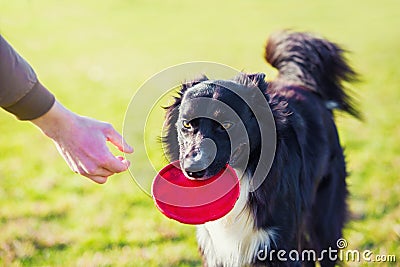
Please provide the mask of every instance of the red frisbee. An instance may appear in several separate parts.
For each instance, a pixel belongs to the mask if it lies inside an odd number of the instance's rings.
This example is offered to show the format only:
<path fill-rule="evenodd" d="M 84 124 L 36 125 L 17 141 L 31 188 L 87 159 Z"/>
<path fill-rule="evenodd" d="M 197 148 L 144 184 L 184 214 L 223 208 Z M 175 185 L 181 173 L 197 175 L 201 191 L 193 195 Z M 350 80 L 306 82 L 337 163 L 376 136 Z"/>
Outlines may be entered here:
<path fill-rule="evenodd" d="M 206 180 L 190 180 L 184 175 L 179 166 L 179 161 L 176 161 L 163 168 L 153 180 L 152 191 L 153 198 L 158 209 L 167 217 L 186 224 L 201 224 L 218 219 L 222 217 L 232 210 L 239 196 L 240 191 L 238 178 L 233 168 L 228 165 L 216 175 Z"/>

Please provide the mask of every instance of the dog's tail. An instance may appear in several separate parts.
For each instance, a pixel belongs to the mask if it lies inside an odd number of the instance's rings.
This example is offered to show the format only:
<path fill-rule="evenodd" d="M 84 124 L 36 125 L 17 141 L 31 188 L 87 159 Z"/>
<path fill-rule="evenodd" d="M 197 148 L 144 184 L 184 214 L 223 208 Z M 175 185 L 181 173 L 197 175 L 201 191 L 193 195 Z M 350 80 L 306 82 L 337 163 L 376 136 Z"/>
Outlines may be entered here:
<path fill-rule="evenodd" d="M 278 81 L 282 81 L 290 85 L 300 85 L 308 88 L 319 94 L 326 103 L 327 108 L 332 109 L 336 108 L 348 112 L 356 117 L 360 118 L 360 113 L 356 108 L 353 100 L 345 90 L 344 83 L 357 80 L 357 74 L 346 61 L 344 57 L 344 51 L 340 46 L 325 39 L 317 37 L 311 34 L 287 31 L 283 31 L 271 35 L 267 43 L 265 57 L 268 62 L 279 71 Z"/>

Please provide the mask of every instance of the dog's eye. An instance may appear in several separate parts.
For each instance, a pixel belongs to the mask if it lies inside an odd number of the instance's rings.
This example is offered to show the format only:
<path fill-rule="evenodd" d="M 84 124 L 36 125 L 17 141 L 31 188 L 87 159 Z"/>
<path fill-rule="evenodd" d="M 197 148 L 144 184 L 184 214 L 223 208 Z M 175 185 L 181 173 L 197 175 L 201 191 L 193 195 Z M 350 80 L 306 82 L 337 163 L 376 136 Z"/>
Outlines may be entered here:
<path fill-rule="evenodd" d="M 221 124 L 224 129 L 227 130 L 232 127 L 233 124 L 229 122 L 225 122 Z"/>
<path fill-rule="evenodd" d="M 191 129 L 192 127 L 192 125 L 190 124 L 191 123 L 185 120 L 184 121 L 183 119 L 182 124 L 185 129 Z"/>

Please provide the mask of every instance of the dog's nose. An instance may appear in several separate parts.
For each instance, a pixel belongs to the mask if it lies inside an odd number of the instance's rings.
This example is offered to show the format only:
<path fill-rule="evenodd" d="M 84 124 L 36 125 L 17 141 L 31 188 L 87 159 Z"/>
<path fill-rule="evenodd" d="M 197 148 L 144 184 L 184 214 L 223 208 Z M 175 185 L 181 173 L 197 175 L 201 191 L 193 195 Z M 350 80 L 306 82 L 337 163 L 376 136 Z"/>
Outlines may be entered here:
<path fill-rule="evenodd" d="M 182 167 L 189 177 L 194 178 L 196 179 L 201 178 L 205 175 L 208 165 L 204 158 L 199 157 L 200 152 L 198 155 L 197 151 L 196 153 L 191 153 L 192 157 L 188 157 L 183 160 L 183 165 Z"/>
<path fill-rule="evenodd" d="M 204 164 L 204 161 L 200 160 L 197 160 L 197 161 L 190 157 L 189 158 L 185 158 L 183 161 L 183 165 L 182 167 L 189 177 L 196 178 L 200 178 L 204 176 L 206 171 L 205 169 L 207 168 L 207 164 Z"/>
<path fill-rule="evenodd" d="M 204 170 L 191 172 L 190 170 L 184 170 L 187 172 L 188 176 L 189 176 L 193 178 L 202 178 L 205 174 L 206 171 Z"/>
<path fill-rule="evenodd" d="M 192 150 L 186 154 L 181 162 L 181 166 L 188 176 L 195 179 L 202 178 L 205 176 L 207 168 L 211 165 L 214 160 L 216 156 L 216 146 L 213 140 L 208 138 L 206 138 L 201 141 L 201 143 L 199 147 Z"/>

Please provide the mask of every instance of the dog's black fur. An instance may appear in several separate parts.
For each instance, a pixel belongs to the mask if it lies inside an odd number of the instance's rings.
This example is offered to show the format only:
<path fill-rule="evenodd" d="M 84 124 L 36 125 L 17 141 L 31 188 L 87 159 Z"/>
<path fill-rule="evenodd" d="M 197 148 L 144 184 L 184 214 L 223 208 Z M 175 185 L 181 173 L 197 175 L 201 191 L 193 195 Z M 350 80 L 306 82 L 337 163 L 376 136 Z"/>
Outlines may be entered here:
<path fill-rule="evenodd" d="M 344 90 L 343 82 L 350 82 L 356 80 L 356 74 L 346 62 L 343 56 L 344 51 L 336 44 L 310 34 L 285 31 L 271 36 L 266 47 L 266 60 L 280 72 L 274 81 L 266 82 L 263 74 L 242 74 L 230 81 L 210 81 L 204 76 L 192 82 L 184 83 L 174 103 L 167 108 L 166 123 L 166 134 L 163 139 L 167 147 L 169 160 L 179 160 L 188 177 L 199 179 L 210 177 L 219 171 L 228 163 L 240 169 L 240 148 L 231 147 L 227 132 L 235 129 L 226 129 L 217 122 L 225 119 L 197 118 L 185 121 L 196 108 L 193 100 L 200 97 L 220 100 L 228 105 L 238 114 L 246 129 L 249 139 L 250 158 L 246 168 L 242 171 L 246 174 L 243 179 L 251 179 L 259 160 L 261 139 L 258 121 L 249 107 L 233 92 L 226 89 L 225 83 L 236 84 L 250 96 L 257 90 L 261 90 L 273 114 L 277 132 L 276 151 L 272 166 L 266 178 L 259 188 L 253 192 L 247 192 L 245 209 L 249 210 L 254 231 L 274 229 L 274 236 L 268 245 L 270 250 L 297 250 L 312 249 L 319 253 L 328 248 L 337 249 L 336 241 L 342 236 L 342 230 L 347 215 L 346 200 L 347 192 L 345 179 L 347 175 L 344 156 L 334 121 L 333 109 L 338 109 L 360 118 L 351 97 Z M 215 159 L 203 170 L 197 169 L 191 170 L 191 163 L 201 147 L 201 140 L 208 137 L 215 142 L 217 151 Z M 252 261 L 239 263 L 260 266 L 315 266 L 313 261 L 298 262 L 294 261 L 281 262 L 276 257 L 268 258 L 264 261 L 257 259 L 255 250 Z M 205 261 L 210 266 L 228 266 L 212 247 L 206 249 L 200 245 Z M 334 266 L 335 261 L 326 257 L 320 262 L 322 266 Z M 262 249 L 264 244 L 260 244 L 258 249 Z M 185 164 L 189 157 L 190 163 Z"/>

